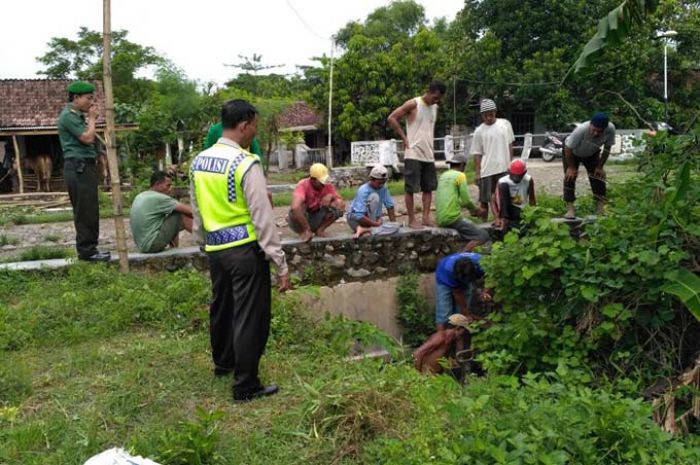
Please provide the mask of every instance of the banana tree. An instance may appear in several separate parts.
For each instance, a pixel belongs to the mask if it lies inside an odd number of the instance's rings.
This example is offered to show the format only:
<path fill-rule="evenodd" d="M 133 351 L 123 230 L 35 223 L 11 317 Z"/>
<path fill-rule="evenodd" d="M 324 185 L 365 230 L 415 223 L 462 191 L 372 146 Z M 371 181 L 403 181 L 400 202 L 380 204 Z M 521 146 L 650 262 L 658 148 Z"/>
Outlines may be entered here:
<path fill-rule="evenodd" d="M 623 42 L 628 36 L 632 27 L 642 24 L 647 16 L 654 12 L 659 4 L 659 0 L 625 0 L 599 21 L 596 33 L 585 46 L 576 61 L 568 71 L 562 80 L 562 84 L 572 72 L 576 73 L 582 70 L 589 69 L 606 46 L 616 46 Z"/>

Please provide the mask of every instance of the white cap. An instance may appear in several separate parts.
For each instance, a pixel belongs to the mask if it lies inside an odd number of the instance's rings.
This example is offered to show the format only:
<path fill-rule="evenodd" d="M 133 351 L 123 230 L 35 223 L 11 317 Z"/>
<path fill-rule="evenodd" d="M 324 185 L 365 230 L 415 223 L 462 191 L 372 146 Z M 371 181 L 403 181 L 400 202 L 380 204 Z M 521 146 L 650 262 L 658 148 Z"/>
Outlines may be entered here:
<path fill-rule="evenodd" d="M 377 164 L 372 167 L 372 168 L 370 172 L 369 177 L 375 179 L 386 179 L 388 175 L 388 172 L 385 166 L 381 164 Z"/>

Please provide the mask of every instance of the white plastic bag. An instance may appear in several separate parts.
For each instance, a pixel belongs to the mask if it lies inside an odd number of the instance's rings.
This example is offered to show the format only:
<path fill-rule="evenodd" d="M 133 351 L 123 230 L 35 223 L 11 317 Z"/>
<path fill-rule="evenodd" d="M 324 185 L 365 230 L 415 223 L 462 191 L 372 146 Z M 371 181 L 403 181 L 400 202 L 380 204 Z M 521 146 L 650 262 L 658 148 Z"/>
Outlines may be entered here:
<path fill-rule="evenodd" d="M 138 456 L 132 456 L 121 448 L 112 448 L 92 457 L 86 461 L 84 465 L 159 465 L 159 464 L 149 459 Z"/>

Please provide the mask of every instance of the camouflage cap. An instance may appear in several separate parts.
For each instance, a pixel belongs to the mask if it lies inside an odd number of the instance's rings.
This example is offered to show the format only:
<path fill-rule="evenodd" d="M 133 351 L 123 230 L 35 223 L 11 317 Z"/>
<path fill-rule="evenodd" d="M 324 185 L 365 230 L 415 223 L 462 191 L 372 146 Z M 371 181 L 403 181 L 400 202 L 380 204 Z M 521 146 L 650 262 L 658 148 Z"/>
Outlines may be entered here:
<path fill-rule="evenodd" d="M 467 317 L 461 314 L 457 313 L 458 314 L 453 314 L 449 317 L 448 321 L 451 325 L 456 326 L 462 327 L 466 329 L 468 329 L 470 321 Z"/>
<path fill-rule="evenodd" d="M 67 91 L 70 93 L 79 95 L 86 94 L 94 93 L 95 89 L 94 85 L 90 83 L 82 81 L 74 81 L 67 87 Z"/>

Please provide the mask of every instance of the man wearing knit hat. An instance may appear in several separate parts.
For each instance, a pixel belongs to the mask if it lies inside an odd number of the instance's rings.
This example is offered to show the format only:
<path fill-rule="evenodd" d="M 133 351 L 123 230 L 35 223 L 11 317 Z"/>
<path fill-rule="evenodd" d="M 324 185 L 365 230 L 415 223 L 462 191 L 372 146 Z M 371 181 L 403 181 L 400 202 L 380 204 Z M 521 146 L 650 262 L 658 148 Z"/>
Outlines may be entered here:
<path fill-rule="evenodd" d="M 433 81 L 423 95 L 409 100 L 392 112 L 387 119 L 388 123 L 401 138 L 404 146 L 404 181 L 405 201 L 410 227 L 414 229 L 421 229 L 421 224 L 415 218 L 414 200 L 413 193 L 422 192 L 422 205 L 423 209 L 422 226 L 434 226 L 430 217 L 430 210 L 432 199 L 432 193 L 437 187 L 437 177 L 433 147 L 434 129 L 437 113 L 437 107 L 446 91 L 446 85 L 441 81 Z M 402 118 L 406 118 L 406 133 L 402 128 L 400 122 Z"/>
<path fill-rule="evenodd" d="M 515 139 L 511 124 L 508 120 L 496 117 L 497 108 L 495 102 L 490 99 L 482 99 L 480 106 L 482 123 L 474 132 L 471 151 L 475 158 L 475 170 L 476 178 L 479 188 L 479 201 L 484 211 L 482 220 L 486 220 L 488 216 L 488 209 L 490 204 L 495 217 L 495 192 L 498 180 L 507 174 L 508 166 L 513 157 L 513 143 Z"/>
<path fill-rule="evenodd" d="M 615 143 L 615 126 L 610 122 L 607 114 L 600 112 L 593 115 L 592 119 L 580 125 L 567 137 L 565 141 L 563 165 L 565 173 L 563 193 L 567 208 L 565 218 L 575 218 L 574 206 L 576 181 L 580 164 L 583 164 L 586 168 L 592 192 L 596 200 L 598 214 L 604 214 L 606 191 L 605 172 L 603 168 L 608 158 L 611 146 Z"/>
<path fill-rule="evenodd" d="M 58 124 L 58 131 L 64 159 L 64 178 L 73 210 L 73 216 L 76 233 L 76 248 L 79 259 L 89 261 L 110 261 L 110 252 L 98 252 L 97 247 L 99 235 L 99 219 L 98 182 L 95 145 L 98 111 L 93 98 L 95 86 L 89 82 L 75 81 L 68 86 L 68 103 L 59 115 Z"/>
<path fill-rule="evenodd" d="M 380 231 L 372 229 L 382 227 L 382 211 L 385 206 L 391 223 L 396 221 L 394 205 L 393 199 L 385 185 L 388 177 L 388 173 L 387 168 L 380 164 L 376 164 L 372 168 L 369 175 L 369 181 L 360 186 L 355 197 L 349 207 L 346 215 L 348 224 L 357 237 L 367 234 Z"/>
<path fill-rule="evenodd" d="M 293 193 L 291 207 L 287 218 L 290 228 L 297 233 L 302 241 L 310 241 L 314 234 L 319 237 L 326 237 L 325 229 L 343 215 L 345 204 L 342 198 L 331 183 L 327 167 L 320 163 L 315 163 L 310 167 L 309 176 L 299 181 Z"/>

